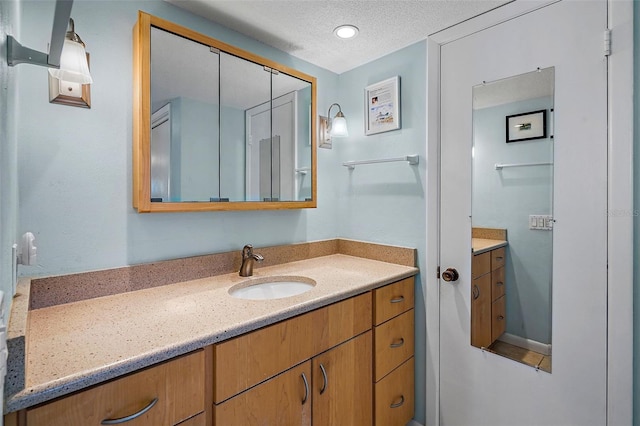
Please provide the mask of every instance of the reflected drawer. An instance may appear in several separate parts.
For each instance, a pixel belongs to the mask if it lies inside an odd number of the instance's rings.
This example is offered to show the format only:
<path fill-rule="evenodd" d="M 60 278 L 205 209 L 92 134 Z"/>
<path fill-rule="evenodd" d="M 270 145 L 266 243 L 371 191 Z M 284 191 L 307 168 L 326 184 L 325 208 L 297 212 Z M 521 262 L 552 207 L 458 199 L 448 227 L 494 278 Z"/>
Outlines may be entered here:
<path fill-rule="evenodd" d="M 492 284 L 491 294 L 492 296 L 492 302 L 499 298 L 505 295 L 505 267 L 501 267 L 491 272 Z"/>
<path fill-rule="evenodd" d="M 497 249 L 491 251 L 491 270 L 495 270 L 505 265 L 505 255 L 506 251 L 504 247 Z"/>
<path fill-rule="evenodd" d="M 507 297 L 503 296 L 492 303 L 492 307 L 491 336 L 493 342 L 501 335 L 505 332 L 506 324 L 506 298 Z"/>
<path fill-rule="evenodd" d="M 491 270 L 491 252 L 487 252 L 472 256 L 472 278 L 474 279 L 490 272 Z"/>

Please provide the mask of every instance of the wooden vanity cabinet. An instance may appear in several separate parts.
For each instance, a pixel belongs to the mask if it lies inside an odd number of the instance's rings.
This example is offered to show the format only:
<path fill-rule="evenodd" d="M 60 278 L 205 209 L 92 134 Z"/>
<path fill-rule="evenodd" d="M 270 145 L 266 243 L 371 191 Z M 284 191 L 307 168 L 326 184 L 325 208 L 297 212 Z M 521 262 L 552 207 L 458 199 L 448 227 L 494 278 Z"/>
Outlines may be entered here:
<path fill-rule="evenodd" d="M 472 256 L 471 310 L 471 345 L 481 348 L 487 348 L 504 333 L 506 325 L 505 267 L 505 247 L 496 249 Z"/>
<path fill-rule="evenodd" d="M 89 426 L 105 424 L 104 421 L 122 418 L 142 412 L 144 408 L 151 406 L 147 411 L 125 424 L 133 426 L 181 425 L 194 426 L 204 425 L 205 419 L 203 414 L 195 416 L 205 411 L 205 359 L 203 349 L 195 352 L 126 376 L 26 410 L 26 425 L 31 426 L 61 426 L 78 425 Z"/>
<path fill-rule="evenodd" d="M 409 278 L 373 291 L 374 307 L 373 325 L 374 341 L 374 417 L 376 425 L 385 426 L 404 426 L 413 418 L 414 408 L 414 278 Z"/>

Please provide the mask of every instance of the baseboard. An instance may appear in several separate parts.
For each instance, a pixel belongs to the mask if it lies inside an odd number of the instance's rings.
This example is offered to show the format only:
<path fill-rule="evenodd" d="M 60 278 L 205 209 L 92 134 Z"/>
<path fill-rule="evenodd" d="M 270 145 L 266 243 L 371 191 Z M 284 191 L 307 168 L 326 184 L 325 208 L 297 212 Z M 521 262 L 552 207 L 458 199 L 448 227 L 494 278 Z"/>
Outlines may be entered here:
<path fill-rule="evenodd" d="M 498 338 L 498 340 L 516 346 L 549 356 L 552 352 L 552 345 L 539 342 L 508 333 L 504 333 L 503 335 Z"/>

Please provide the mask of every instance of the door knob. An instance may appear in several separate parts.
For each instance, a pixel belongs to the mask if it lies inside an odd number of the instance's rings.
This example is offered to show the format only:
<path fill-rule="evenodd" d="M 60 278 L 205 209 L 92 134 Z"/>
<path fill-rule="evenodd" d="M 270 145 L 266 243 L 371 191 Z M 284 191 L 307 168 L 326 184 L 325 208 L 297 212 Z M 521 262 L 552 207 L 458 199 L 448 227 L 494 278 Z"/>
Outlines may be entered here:
<path fill-rule="evenodd" d="M 443 277 L 444 281 L 449 282 L 457 281 L 459 277 L 459 275 L 458 271 L 454 268 L 447 268 L 442 274 L 442 279 Z"/>

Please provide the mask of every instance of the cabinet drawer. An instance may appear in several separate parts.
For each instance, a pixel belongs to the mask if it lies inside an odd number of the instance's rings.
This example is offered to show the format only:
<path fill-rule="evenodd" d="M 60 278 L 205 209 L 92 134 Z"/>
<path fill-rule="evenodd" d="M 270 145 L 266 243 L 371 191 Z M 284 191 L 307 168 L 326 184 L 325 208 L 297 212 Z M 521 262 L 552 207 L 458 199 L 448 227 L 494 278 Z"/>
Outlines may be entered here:
<path fill-rule="evenodd" d="M 207 426 L 206 423 L 206 413 L 202 413 L 187 420 L 186 420 L 178 425 L 176 426 Z"/>
<path fill-rule="evenodd" d="M 506 325 L 506 298 L 507 297 L 503 296 L 492 303 L 492 307 L 491 338 L 492 342 L 496 340 L 500 335 L 504 333 Z"/>
<path fill-rule="evenodd" d="M 499 298 L 505 295 L 505 268 L 504 266 L 494 270 L 493 270 L 491 274 L 492 278 L 492 287 L 491 291 L 492 297 L 492 302 Z"/>
<path fill-rule="evenodd" d="M 138 426 L 174 425 L 199 413 L 204 411 L 205 374 L 204 351 L 199 351 L 89 389 L 28 410 L 26 416 L 28 426 L 58 426 L 80 425 L 87 426 L 100 425 L 103 420 L 121 418 L 140 411 L 157 398 L 157 402 L 146 412 L 128 424 Z"/>
<path fill-rule="evenodd" d="M 216 376 L 214 391 L 214 402 L 219 403 L 298 364 L 371 328 L 371 295 L 366 293 L 260 329 L 215 345 L 214 350 L 214 360 Z"/>
<path fill-rule="evenodd" d="M 412 357 L 379 382 L 375 384 L 374 391 L 374 400 L 375 424 L 379 426 L 404 426 L 413 418 L 414 412 L 414 358 Z"/>
<path fill-rule="evenodd" d="M 311 361 L 308 361 L 277 376 L 218 405 L 214 405 L 214 425 L 219 426 L 250 425 L 311 425 L 312 394 L 311 387 Z"/>
<path fill-rule="evenodd" d="M 491 252 L 487 252 L 472 256 L 472 278 L 474 279 L 490 272 L 491 270 Z"/>
<path fill-rule="evenodd" d="M 377 325 L 414 307 L 414 278 L 410 277 L 401 281 L 374 290 L 373 294 L 374 304 L 374 324 Z"/>
<path fill-rule="evenodd" d="M 374 341 L 375 355 L 374 381 L 378 381 L 414 354 L 414 310 L 412 309 L 374 328 Z"/>
<path fill-rule="evenodd" d="M 506 251 L 504 247 L 497 249 L 491 251 L 491 270 L 495 270 L 505 265 L 505 259 Z"/>

